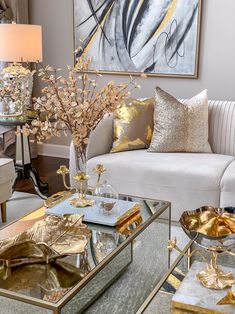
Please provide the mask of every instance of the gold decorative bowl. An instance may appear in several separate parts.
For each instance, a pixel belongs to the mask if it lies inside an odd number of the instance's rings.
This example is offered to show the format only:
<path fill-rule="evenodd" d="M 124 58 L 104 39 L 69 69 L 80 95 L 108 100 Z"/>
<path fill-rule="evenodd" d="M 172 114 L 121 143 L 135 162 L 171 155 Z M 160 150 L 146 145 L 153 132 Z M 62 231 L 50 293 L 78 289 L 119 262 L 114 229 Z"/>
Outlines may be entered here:
<path fill-rule="evenodd" d="M 216 243 L 220 246 L 225 243 L 226 240 L 230 240 L 235 239 L 235 207 L 217 208 L 209 206 L 204 206 L 192 211 L 184 211 L 180 219 L 180 223 L 183 229 L 188 236 L 200 245 L 206 248 L 213 246 L 217 246 Z"/>

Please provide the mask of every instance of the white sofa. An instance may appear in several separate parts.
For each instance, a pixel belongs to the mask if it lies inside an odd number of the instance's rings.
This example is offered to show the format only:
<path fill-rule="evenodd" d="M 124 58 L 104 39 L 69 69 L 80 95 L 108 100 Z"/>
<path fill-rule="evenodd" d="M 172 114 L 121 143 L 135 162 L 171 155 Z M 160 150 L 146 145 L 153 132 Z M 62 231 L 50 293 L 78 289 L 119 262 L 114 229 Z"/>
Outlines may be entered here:
<path fill-rule="evenodd" d="M 113 123 L 113 119 L 112 115 L 106 117 L 97 127 L 91 135 L 87 151 L 87 168 L 89 173 L 96 164 L 104 164 L 107 170 L 105 177 L 115 188 L 119 193 L 149 198 L 166 200 L 172 202 L 172 220 L 178 221 L 183 211 L 194 209 L 204 205 L 210 205 L 218 207 L 229 206 L 235 206 L 235 102 L 217 101 L 209 101 L 209 140 L 214 154 L 194 153 L 150 153 L 145 150 L 135 150 L 117 153 L 109 153 L 112 145 Z M 71 184 L 74 184 L 72 177 L 76 171 L 75 162 L 76 154 L 72 143 L 70 149 L 70 164 Z"/>

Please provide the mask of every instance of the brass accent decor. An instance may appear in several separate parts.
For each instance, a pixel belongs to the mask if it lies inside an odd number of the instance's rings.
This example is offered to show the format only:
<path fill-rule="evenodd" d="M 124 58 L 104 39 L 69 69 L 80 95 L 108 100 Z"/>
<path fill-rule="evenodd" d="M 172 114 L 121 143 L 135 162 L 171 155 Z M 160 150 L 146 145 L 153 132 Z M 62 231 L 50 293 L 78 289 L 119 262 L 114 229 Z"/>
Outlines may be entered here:
<path fill-rule="evenodd" d="M 94 188 L 94 190 L 98 187 L 100 182 L 101 176 L 102 174 L 106 172 L 106 167 L 105 169 L 104 165 L 100 164 L 97 164 L 95 168 L 93 169 L 93 173 L 97 174 L 98 175 L 96 185 Z"/>
<path fill-rule="evenodd" d="M 87 173 L 82 172 L 78 172 L 76 176 L 73 177 L 74 180 L 79 183 L 78 194 L 79 196 L 70 201 L 70 204 L 75 207 L 85 207 L 94 205 L 95 201 L 92 199 L 88 199 L 86 195 L 86 194 L 88 187 L 88 182 L 89 176 L 85 174 Z"/>
<path fill-rule="evenodd" d="M 123 215 L 119 218 L 116 229 L 119 233 L 127 236 L 128 235 L 132 234 L 137 227 L 142 223 L 143 219 L 140 213 L 141 204 L 137 204 L 134 206 Z"/>
<path fill-rule="evenodd" d="M 44 263 L 50 263 L 56 259 L 64 257 L 68 255 L 75 254 L 84 253 L 91 233 L 88 227 L 82 223 L 83 215 L 64 215 L 64 217 L 50 215 L 37 222 L 29 229 L 20 233 L 13 237 L 0 241 L 0 258 L 4 263 L 5 266 L 9 268 L 25 264 Z"/>
<path fill-rule="evenodd" d="M 212 255 L 211 260 L 209 265 L 208 263 L 206 269 L 201 271 L 197 274 L 197 278 L 205 287 L 215 289 L 223 289 L 229 287 L 231 287 L 234 283 L 235 285 L 235 279 L 232 273 L 231 272 L 225 273 L 219 266 L 217 262 L 218 254 L 217 252 L 212 252 Z"/>
<path fill-rule="evenodd" d="M 66 189 L 70 189 L 70 188 L 66 183 L 66 175 L 69 174 L 69 170 L 65 165 L 61 165 L 59 169 L 58 169 L 56 173 L 57 173 L 57 174 L 62 176 L 64 186 Z"/>
<path fill-rule="evenodd" d="M 229 291 L 228 289 L 228 291 L 224 298 L 223 298 L 219 301 L 218 301 L 217 305 L 235 305 L 235 295 L 232 290 L 231 288 Z"/>
<path fill-rule="evenodd" d="M 235 233 L 235 214 L 230 213 L 223 210 L 223 209 L 205 206 L 193 211 L 187 211 L 182 214 L 180 221 L 181 225 L 188 235 L 195 232 L 202 234 L 209 237 L 213 237 L 213 239 L 217 237 L 225 237 L 228 235 Z"/>
<path fill-rule="evenodd" d="M 73 177 L 74 181 L 78 183 L 78 187 L 77 191 L 79 196 L 70 201 L 71 205 L 78 208 L 82 207 L 83 208 L 94 205 L 95 201 L 91 198 L 87 198 L 87 193 L 88 189 L 94 191 L 98 187 L 100 182 L 101 176 L 106 170 L 104 166 L 101 164 L 97 164 L 95 168 L 93 169 L 93 173 L 97 174 L 97 179 L 96 186 L 92 187 L 88 185 L 89 176 L 84 172 L 79 172 Z M 51 207 L 57 204 L 56 198 L 58 197 L 58 202 L 60 202 L 70 196 L 73 193 L 71 193 L 61 192 L 54 195 L 53 194 L 53 199 L 50 199 L 46 201 L 47 205 L 50 205 L 47 207 Z M 57 174 L 62 176 L 63 182 L 64 185 L 66 189 L 71 191 L 72 192 L 73 189 L 69 186 L 67 185 L 66 180 L 66 175 L 69 174 L 69 170 L 66 166 L 62 165 L 61 165 L 59 169 L 57 170 Z"/>
<path fill-rule="evenodd" d="M 50 265 L 42 264 L 23 265 L 9 269 L 4 268 L 0 268 L 0 284 L 1 288 L 16 292 L 24 290 L 36 289 L 40 286 L 41 291 L 44 300 L 49 300 L 53 302 L 57 301 L 66 293 L 68 289 L 76 284 L 84 278 L 87 272 L 68 263 L 56 260 L 50 263 Z"/>
<path fill-rule="evenodd" d="M 227 253 L 235 256 L 235 254 L 232 250 L 235 246 L 234 234 L 235 232 L 235 208 L 217 208 L 205 206 L 192 211 L 185 211 L 180 218 L 180 223 L 183 229 L 190 239 L 194 240 L 199 246 L 204 248 L 211 253 L 211 261 L 207 265 L 206 269 L 199 272 L 197 276 L 198 280 L 206 287 L 214 289 L 223 289 L 227 287 L 231 287 L 235 283 L 235 279 L 232 273 L 225 273 L 219 266 L 217 262 L 218 253 Z M 171 243 L 172 247 L 177 243 Z M 196 252 L 195 250 L 191 255 Z"/>
<path fill-rule="evenodd" d="M 47 208 L 51 208 L 65 200 L 71 196 L 76 190 L 74 189 L 69 190 L 71 191 L 64 191 L 58 192 L 49 197 L 45 200 L 44 204 Z"/>

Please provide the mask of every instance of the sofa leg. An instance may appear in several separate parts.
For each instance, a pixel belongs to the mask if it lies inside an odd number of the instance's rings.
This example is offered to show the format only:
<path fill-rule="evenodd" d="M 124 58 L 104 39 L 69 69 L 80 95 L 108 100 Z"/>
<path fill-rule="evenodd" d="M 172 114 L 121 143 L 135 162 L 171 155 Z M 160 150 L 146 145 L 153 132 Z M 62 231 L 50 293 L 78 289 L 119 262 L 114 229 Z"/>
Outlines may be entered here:
<path fill-rule="evenodd" d="M 1 212 L 2 222 L 5 223 L 7 219 L 6 218 L 6 202 L 5 202 L 1 204 Z"/>

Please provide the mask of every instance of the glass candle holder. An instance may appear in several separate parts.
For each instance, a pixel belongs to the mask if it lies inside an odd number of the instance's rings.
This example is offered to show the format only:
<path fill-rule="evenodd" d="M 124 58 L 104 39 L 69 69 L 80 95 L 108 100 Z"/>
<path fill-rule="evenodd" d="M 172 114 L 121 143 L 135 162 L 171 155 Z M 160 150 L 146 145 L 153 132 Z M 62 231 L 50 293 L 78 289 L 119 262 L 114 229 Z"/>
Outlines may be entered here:
<path fill-rule="evenodd" d="M 96 189 L 95 194 L 97 197 L 97 204 L 100 210 L 103 214 L 109 214 L 107 215 L 114 213 L 114 211 L 118 211 L 118 202 L 119 196 L 117 192 L 113 187 L 113 186 L 107 183 L 107 181 L 104 181 L 104 183 L 99 185 L 98 186 Z"/>

